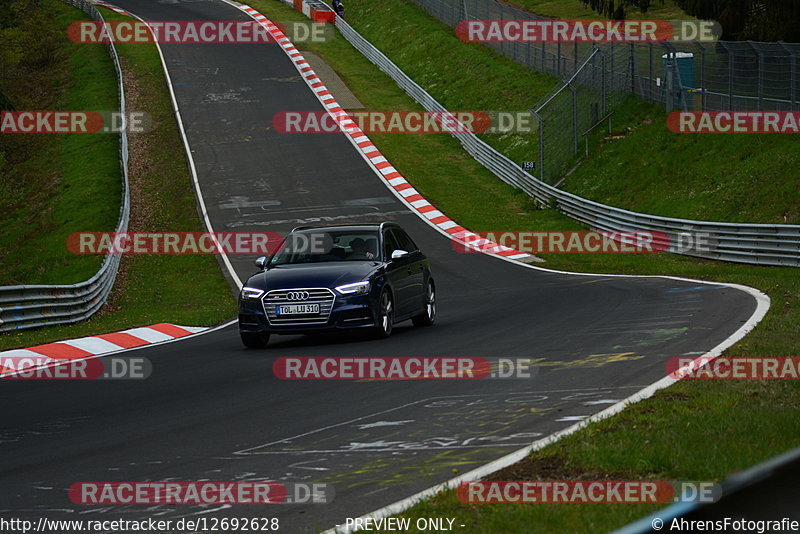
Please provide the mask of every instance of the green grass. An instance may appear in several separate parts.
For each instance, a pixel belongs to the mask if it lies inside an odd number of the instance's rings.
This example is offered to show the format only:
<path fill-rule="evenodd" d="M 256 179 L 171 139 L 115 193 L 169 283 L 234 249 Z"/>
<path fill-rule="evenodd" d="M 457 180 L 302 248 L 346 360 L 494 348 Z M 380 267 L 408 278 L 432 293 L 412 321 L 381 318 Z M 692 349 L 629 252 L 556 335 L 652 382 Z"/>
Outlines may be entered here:
<path fill-rule="evenodd" d="M 0 263 L 0 285 L 76 283 L 92 277 L 103 258 L 73 255 L 66 248 L 67 235 L 79 231 L 113 231 L 117 222 L 122 188 L 117 136 L 113 134 L 42 134 L 26 136 L 22 134 L 3 134 L 17 139 L 2 139 L 3 145 L 10 144 L 12 148 L 7 154 L 13 170 L 0 181 L 0 248 L 5 252 Z M 76 44 L 67 38 L 66 27 L 74 20 L 73 9 L 60 2 L 48 1 L 53 14 L 52 22 L 60 28 L 61 49 L 53 62 L 41 68 L 32 67 L 29 71 L 11 82 L 10 93 L 30 109 L 113 111 L 118 109 L 117 91 L 112 62 L 102 44 Z M 31 78 L 42 81 L 46 89 L 34 99 L 20 92 L 32 93 Z"/>
<path fill-rule="evenodd" d="M 641 103 L 636 103 L 619 111 L 613 123 L 626 125 L 614 128 L 615 137 L 603 132 L 602 148 L 595 151 L 565 182 L 564 189 L 594 200 L 644 213 L 702 220 L 789 224 L 800 224 L 800 201 L 798 176 L 790 170 L 800 168 L 800 138 L 793 135 L 722 134 L 697 136 L 673 133 L 666 128 L 663 110 Z"/>
<path fill-rule="evenodd" d="M 714 480 L 800 445 L 800 386 L 795 382 L 686 381 L 628 408 L 622 414 L 593 425 L 535 454 L 534 458 L 558 458 L 570 471 L 621 473 L 630 478 L 681 480 Z M 453 219 L 473 230 L 569 230 L 581 227 L 557 212 L 538 209 L 528 197 L 504 184 L 472 160 L 453 139 L 440 135 L 371 135 L 372 140 L 399 171 L 435 205 Z M 546 255 L 545 267 L 575 271 L 632 274 L 664 274 L 744 284 L 761 289 L 773 299 L 767 316 L 752 333 L 726 352 L 728 357 L 795 356 L 800 342 L 800 280 L 797 269 L 737 265 L 670 255 Z M 348 5 L 348 20 L 363 34 L 375 42 L 406 72 L 431 73 L 430 62 L 440 62 L 443 76 L 458 84 L 459 90 L 450 90 L 433 76 L 422 85 L 451 109 L 475 109 L 470 99 L 484 87 L 518 82 L 503 77 L 514 71 L 501 56 L 493 55 L 489 64 L 483 64 L 485 51 L 470 45 L 458 45 L 476 54 L 464 64 L 484 65 L 480 79 L 471 74 L 460 81 L 448 67 L 449 59 L 458 55 L 436 31 L 407 33 L 395 27 L 426 27 L 428 16 L 404 2 L 389 0 L 376 5 L 383 17 L 374 18 L 373 4 L 352 0 Z M 452 517 L 468 526 L 465 532 L 603 532 L 619 527 L 659 507 L 650 505 L 468 505 L 457 501 L 452 491 L 415 506 L 402 515 L 412 517 Z M 389 79 L 338 36 L 331 43 L 303 45 L 321 56 L 335 69 L 369 110 L 420 109 Z M 647 162 L 649 153 L 664 147 L 650 143 L 664 134 L 646 131 L 647 113 L 657 113 L 652 107 L 636 105 L 614 124 L 630 123 L 632 130 L 623 140 L 606 140 L 584 166 L 595 165 L 596 172 L 617 176 L 619 189 L 625 189 L 637 178 L 624 171 L 631 162 Z M 697 167 L 695 180 L 716 172 L 713 161 L 723 168 L 742 146 L 723 136 L 710 140 L 673 137 L 677 154 L 692 150 L 691 143 L 712 143 L 716 150 L 705 154 L 709 164 Z M 797 192 L 764 188 L 748 215 L 765 220 L 776 218 L 786 197 L 797 197 Z M 252 5 L 274 20 L 304 20 L 301 15 L 272 0 L 254 0 Z M 779 155 L 787 150 L 782 139 L 774 147 L 764 135 L 748 138 Z M 654 202 L 661 191 L 655 186 L 639 188 L 638 202 Z M 792 179 L 791 168 L 775 164 L 775 181 L 785 183 Z M 651 165 L 664 164 L 663 174 L 672 168 L 673 159 L 653 157 Z M 413 41 L 414 54 L 389 53 Z M 697 162 L 687 153 L 684 173 L 691 174 Z M 734 210 L 707 205 L 708 212 L 736 214 Z M 541 87 L 532 82 L 526 94 L 534 96 Z M 570 177 L 570 186 L 583 183 Z"/>
<path fill-rule="evenodd" d="M 235 300 L 215 257 L 206 255 L 167 255 L 161 256 L 131 255 L 123 257 L 120 272 L 109 303 L 89 320 L 73 325 L 44 328 L 0 335 L 0 349 L 31 345 L 161 322 L 208 326 L 236 316 Z M 130 231 L 203 231 L 196 208 L 194 192 L 182 143 L 172 108 L 157 49 L 152 44 L 118 44 L 117 48 L 126 73 L 125 79 L 129 111 L 144 111 L 152 117 L 153 128 L 145 133 L 131 134 L 131 175 L 132 207 Z M 73 98 L 74 109 L 95 109 L 103 90 L 84 88 Z M 36 255 L 39 262 L 49 268 L 62 268 L 49 259 L 66 247 L 60 237 L 47 245 L 53 248 Z M 106 87 L 116 99 L 113 65 L 109 62 L 94 75 L 101 78 L 96 87 Z M 51 7 L 59 12 L 62 22 L 84 18 L 82 12 L 54 0 Z M 94 209 L 93 202 L 108 207 L 115 217 L 119 207 L 119 191 L 116 195 L 94 200 L 85 199 L 86 210 Z M 96 153 L 83 151 L 72 163 L 77 172 L 83 164 L 87 169 Z M 78 218 L 70 231 L 98 231 L 98 224 Z M 116 165 L 118 154 L 117 145 L 113 142 L 107 155 Z M 108 20 L 117 20 L 125 18 L 108 10 L 101 10 Z M 85 60 L 77 58 L 76 63 L 81 66 Z M 72 188 L 79 189 L 84 184 L 76 183 Z M 21 252 L 14 246 L 13 256 Z"/>
<path fill-rule="evenodd" d="M 794 192 L 798 186 L 797 177 L 785 169 L 799 166 L 800 140 L 792 135 L 683 135 L 670 132 L 666 126 L 666 114 L 658 107 L 628 98 L 627 106 L 617 110 L 613 119 L 613 133 L 624 136 L 620 139 L 604 139 L 603 125 L 595 131 L 590 152 L 593 156 L 566 181 L 565 189 L 611 205 L 658 215 L 736 222 L 793 223 L 800 221 L 800 200 Z M 386 0 L 377 4 L 366 0 L 351 0 L 347 6 L 347 21 L 449 110 L 526 110 L 557 85 L 555 79 L 532 71 L 477 43 L 464 43 L 457 39 L 452 30 L 409 2 L 401 0 Z M 485 141 L 515 161 L 536 160 L 538 156 L 537 135 L 531 134 L 482 135 Z M 564 128 L 570 129 L 571 107 L 564 119 Z M 596 154 L 597 142 L 604 144 L 602 154 Z M 635 129 L 638 135 L 625 135 Z M 549 128 L 555 133 L 558 125 Z"/>

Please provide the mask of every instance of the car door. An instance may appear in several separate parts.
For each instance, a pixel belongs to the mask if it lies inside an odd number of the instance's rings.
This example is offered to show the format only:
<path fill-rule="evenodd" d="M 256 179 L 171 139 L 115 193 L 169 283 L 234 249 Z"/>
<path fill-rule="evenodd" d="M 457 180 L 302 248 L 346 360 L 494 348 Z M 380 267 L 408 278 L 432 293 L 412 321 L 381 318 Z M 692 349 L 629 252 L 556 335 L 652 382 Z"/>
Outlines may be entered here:
<path fill-rule="evenodd" d="M 408 307 L 410 313 L 419 312 L 423 307 L 425 296 L 425 272 L 426 260 L 424 256 L 417 246 L 407 233 L 402 228 L 392 228 L 392 232 L 400 249 L 410 253 L 407 257 L 408 289 Z"/>
<path fill-rule="evenodd" d="M 396 250 L 404 250 L 399 245 L 396 238 L 391 229 L 384 229 L 384 256 L 387 263 L 387 276 L 391 284 L 394 291 L 395 317 L 405 317 L 412 311 L 409 302 L 412 297 L 412 290 L 409 284 L 410 280 L 409 267 L 411 259 L 409 255 L 396 259 L 392 259 L 392 253 Z"/>

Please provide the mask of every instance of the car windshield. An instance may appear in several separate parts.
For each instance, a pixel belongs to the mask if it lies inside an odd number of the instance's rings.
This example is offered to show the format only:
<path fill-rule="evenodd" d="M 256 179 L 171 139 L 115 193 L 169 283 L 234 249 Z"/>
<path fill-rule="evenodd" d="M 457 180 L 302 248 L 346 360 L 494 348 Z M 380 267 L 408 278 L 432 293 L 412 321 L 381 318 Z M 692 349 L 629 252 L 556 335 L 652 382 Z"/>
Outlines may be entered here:
<path fill-rule="evenodd" d="M 316 231 L 298 232 L 290 234 L 279 250 L 271 259 L 269 265 L 273 266 L 291 264 L 349 261 L 366 261 L 379 259 L 378 244 L 379 233 L 376 231 L 328 230 L 326 231 Z"/>

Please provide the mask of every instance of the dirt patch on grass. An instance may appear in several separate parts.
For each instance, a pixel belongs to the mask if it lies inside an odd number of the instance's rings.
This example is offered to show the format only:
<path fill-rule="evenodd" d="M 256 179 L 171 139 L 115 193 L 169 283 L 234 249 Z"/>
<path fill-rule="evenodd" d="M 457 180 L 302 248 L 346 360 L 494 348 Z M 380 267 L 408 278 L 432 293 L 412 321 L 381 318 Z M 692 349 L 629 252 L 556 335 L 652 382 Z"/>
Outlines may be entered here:
<path fill-rule="evenodd" d="M 148 157 L 151 148 L 147 133 L 129 131 L 127 135 L 128 139 L 128 178 L 130 201 L 130 218 L 128 228 L 129 232 L 144 232 L 148 227 L 152 228 L 153 207 L 144 197 L 145 170 L 149 164 Z M 120 62 L 124 86 L 127 112 L 133 110 L 149 112 L 146 93 L 139 78 L 129 66 L 127 58 L 120 56 Z M 129 255 L 123 255 L 121 259 L 116 280 L 107 303 L 98 313 L 99 317 L 120 311 L 119 301 L 126 291 L 129 269 L 135 258 Z"/>
<path fill-rule="evenodd" d="M 585 468 L 570 461 L 567 457 L 559 455 L 553 455 L 542 457 L 528 457 L 516 463 L 486 477 L 485 480 L 505 481 L 520 480 L 633 480 L 640 479 L 642 475 L 637 475 L 621 472 L 610 472 L 594 469 Z"/>

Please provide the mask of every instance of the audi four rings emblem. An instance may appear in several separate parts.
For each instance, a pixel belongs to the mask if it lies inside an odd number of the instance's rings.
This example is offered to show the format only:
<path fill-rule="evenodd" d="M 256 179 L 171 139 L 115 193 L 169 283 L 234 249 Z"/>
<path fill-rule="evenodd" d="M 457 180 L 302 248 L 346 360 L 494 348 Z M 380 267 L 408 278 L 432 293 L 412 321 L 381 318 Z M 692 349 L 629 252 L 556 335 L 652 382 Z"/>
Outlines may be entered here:
<path fill-rule="evenodd" d="M 305 291 L 295 291 L 287 293 L 286 298 L 288 300 L 296 301 L 307 300 L 309 297 L 309 292 Z"/>

